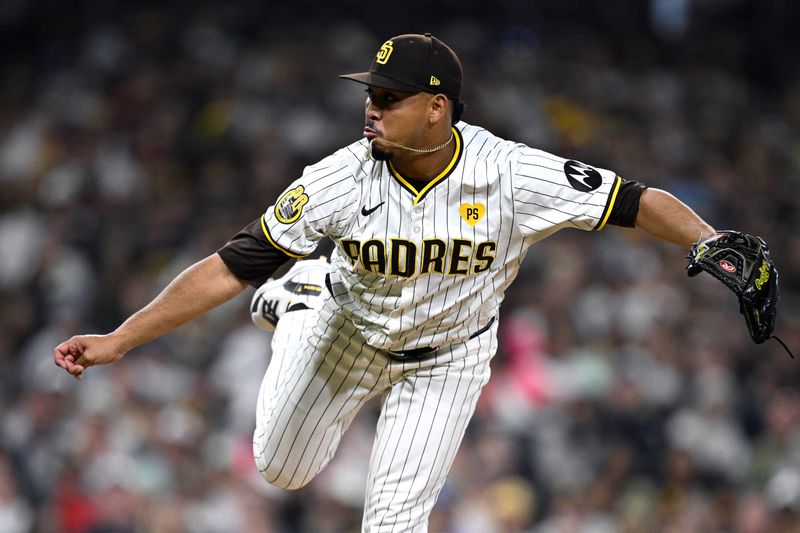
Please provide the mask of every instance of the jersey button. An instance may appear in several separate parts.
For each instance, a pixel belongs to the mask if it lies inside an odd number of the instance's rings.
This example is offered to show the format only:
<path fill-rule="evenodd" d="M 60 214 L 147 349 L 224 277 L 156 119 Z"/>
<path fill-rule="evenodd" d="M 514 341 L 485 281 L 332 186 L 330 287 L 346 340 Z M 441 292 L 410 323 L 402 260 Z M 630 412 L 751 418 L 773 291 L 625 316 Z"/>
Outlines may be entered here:
<path fill-rule="evenodd" d="M 413 228 L 413 232 L 417 234 L 420 233 L 421 229 L 419 226 L 414 226 Z"/>

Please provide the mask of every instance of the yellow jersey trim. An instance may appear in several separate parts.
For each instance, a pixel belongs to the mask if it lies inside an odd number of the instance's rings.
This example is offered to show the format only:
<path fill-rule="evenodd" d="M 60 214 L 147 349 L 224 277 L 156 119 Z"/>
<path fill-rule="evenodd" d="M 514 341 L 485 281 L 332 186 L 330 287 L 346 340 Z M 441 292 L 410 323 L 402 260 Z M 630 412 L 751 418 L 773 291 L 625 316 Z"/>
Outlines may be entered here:
<path fill-rule="evenodd" d="M 392 176 L 407 190 L 415 196 L 413 205 L 417 205 L 432 188 L 450 175 L 460 159 L 462 154 L 463 141 L 460 133 L 457 128 L 451 127 L 454 140 L 456 146 L 453 157 L 441 173 L 431 180 L 419 191 L 404 178 L 394 167 L 389 160 L 388 167 Z"/>
<path fill-rule="evenodd" d="M 614 185 L 608 203 L 605 208 L 604 213 L 601 217 L 601 222 L 595 227 L 594 231 L 599 231 L 603 229 L 607 222 L 609 218 L 614 205 L 616 200 L 617 195 L 621 185 L 622 179 L 618 176 L 616 176 Z"/>
<path fill-rule="evenodd" d="M 264 219 L 264 215 L 260 219 L 261 227 L 264 234 L 267 239 L 272 246 L 282 252 L 289 257 L 297 259 L 305 257 L 305 255 L 297 254 L 292 252 L 277 244 L 271 236 L 267 228 Z"/>

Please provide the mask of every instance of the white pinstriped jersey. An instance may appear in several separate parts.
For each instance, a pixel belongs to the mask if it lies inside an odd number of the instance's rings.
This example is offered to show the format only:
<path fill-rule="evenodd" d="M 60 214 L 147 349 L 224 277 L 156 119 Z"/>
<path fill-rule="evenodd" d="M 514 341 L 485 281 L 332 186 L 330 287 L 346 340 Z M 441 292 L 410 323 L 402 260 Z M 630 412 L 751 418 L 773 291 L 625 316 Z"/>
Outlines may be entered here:
<path fill-rule="evenodd" d="M 497 137 L 481 128 L 461 122 L 455 126 L 456 155 L 445 170 L 419 191 L 389 164 L 372 160 L 368 142 L 363 138 L 309 167 L 262 216 L 262 228 L 271 243 L 295 258 L 312 253 L 321 237 L 327 236 L 335 242 L 330 279 L 334 300 L 374 347 L 397 351 L 464 341 L 495 317 L 507 287 L 513 281 L 530 245 L 565 227 L 599 231 L 605 224 L 622 180 L 613 172 L 595 168 Z"/>

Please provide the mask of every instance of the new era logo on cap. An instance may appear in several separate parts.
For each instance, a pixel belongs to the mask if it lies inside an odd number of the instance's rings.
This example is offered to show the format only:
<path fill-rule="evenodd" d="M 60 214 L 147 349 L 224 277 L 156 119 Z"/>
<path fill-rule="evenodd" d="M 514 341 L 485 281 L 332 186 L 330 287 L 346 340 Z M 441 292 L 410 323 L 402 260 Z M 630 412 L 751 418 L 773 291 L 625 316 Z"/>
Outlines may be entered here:
<path fill-rule="evenodd" d="M 462 68 L 456 53 L 440 40 L 430 34 L 406 34 L 391 38 L 382 44 L 367 72 L 342 75 L 340 77 L 376 87 L 411 92 L 423 91 L 435 94 L 444 94 L 454 100 L 461 100 Z"/>

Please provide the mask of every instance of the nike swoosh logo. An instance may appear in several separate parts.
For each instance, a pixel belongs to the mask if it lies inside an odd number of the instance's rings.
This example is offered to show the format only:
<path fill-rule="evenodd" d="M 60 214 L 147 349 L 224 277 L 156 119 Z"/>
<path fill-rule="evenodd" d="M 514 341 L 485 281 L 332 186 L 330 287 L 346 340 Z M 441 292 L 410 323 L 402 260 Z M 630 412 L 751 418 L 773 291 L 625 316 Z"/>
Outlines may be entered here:
<path fill-rule="evenodd" d="M 384 201 L 369 209 L 367 209 L 366 206 L 362 206 L 361 214 L 364 216 L 368 216 L 382 206 L 385 202 L 386 201 Z"/>

